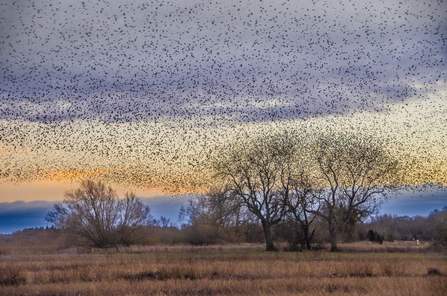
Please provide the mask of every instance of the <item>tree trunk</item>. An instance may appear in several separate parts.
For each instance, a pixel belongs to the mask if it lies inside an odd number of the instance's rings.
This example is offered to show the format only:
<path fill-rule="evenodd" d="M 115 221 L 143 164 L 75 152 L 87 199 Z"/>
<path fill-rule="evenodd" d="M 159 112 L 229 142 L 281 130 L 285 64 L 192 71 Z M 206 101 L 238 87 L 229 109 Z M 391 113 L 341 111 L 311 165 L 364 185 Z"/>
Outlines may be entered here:
<path fill-rule="evenodd" d="M 270 229 L 271 227 L 272 226 L 266 223 L 262 223 L 265 237 L 266 247 L 266 251 L 276 251 L 276 249 L 274 246 L 272 237 Z"/>
<path fill-rule="evenodd" d="M 311 235 L 310 236 L 309 238 L 309 229 L 308 227 L 304 227 L 303 229 L 305 242 L 306 246 L 306 249 L 310 251 L 311 250 L 311 246 L 310 244 L 313 236 L 315 232 L 315 229 L 313 230 Z"/>
<path fill-rule="evenodd" d="M 331 244 L 331 252 L 336 252 L 338 251 L 337 246 L 337 231 L 336 226 L 331 223 L 329 225 L 329 229 Z"/>
<path fill-rule="evenodd" d="M 303 248 L 305 243 L 306 246 L 306 249 L 309 250 L 310 250 L 310 243 L 309 234 L 309 230 L 307 226 L 303 225 L 302 229 L 303 233 L 304 243 L 302 244 Z"/>

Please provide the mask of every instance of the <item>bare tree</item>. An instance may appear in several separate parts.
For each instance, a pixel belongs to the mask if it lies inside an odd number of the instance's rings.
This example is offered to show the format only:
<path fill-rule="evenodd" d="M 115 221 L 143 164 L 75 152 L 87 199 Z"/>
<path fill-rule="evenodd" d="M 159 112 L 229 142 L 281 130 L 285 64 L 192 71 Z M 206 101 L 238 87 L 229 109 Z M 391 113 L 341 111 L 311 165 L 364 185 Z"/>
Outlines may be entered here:
<path fill-rule="evenodd" d="M 445 206 L 441 211 L 437 210 L 432 211 L 429 216 L 428 218 L 429 224 L 429 228 L 431 231 L 432 239 L 433 237 L 435 245 L 440 245 L 447 248 L 447 206 Z"/>
<path fill-rule="evenodd" d="M 311 250 L 311 241 L 315 232 L 314 228 L 311 233 L 311 226 L 316 217 L 316 213 L 319 209 L 319 201 L 318 197 L 322 190 L 318 188 L 318 183 L 312 175 L 304 170 L 302 170 L 292 174 L 288 175 L 287 180 L 283 183 L 285 202 L 288 212 L 299 225 L 301 229 L 302 237 L 307 250 Z"/>
<path fill-rule="evenodd" d="M 337 251 L 337 243 L 338 231 L 350 221 L 357 221 L 377 211 L 383 200 L 391 190 L 397 188 L 399 172 L 399 163 L 385 148 L 384 144 L 376 139 L 369 137 L 358 137 L 351 135 L 334 134 L 320 137 L 316 142 L 314 154 L 323 183 L 324 190 L 320 196 L 322 204 L 322 209 L 314 213 L 325 219 L 328 224 L 331 242 L 331 251 Z"/>
<path fill-rule="evenodd" d="M 271 232 L 271 227 L 280 222 L 286 213 L 286 209 L 281 189 L 281 175 L 283 167 L 282 160 L 293 151 L 293 146 L 282 145 L 280 137 L 274 137 L 270 138 L 264 137 L 250 140 L 245 143 L 238 143 L 236 147 L 227 146 L 222 152 L 219 159 L 215 160 L 214 167 L 218 176 L 222 178 L 228 184 L 229 195 L 236 198 L 251 212 L 257 216 L 261 223 L 263 228 L 267 252 L 275 250 Z"/>
<path fill-rule="evenodd" d="M 63 203 L 58 203 L 54 205 L 54 210 L 47 215 L 46 219 L 57 227 L 66 229 L 69 232 L 89 242 L 97 247 L 103 247 L 114 246 L 119 243 L 126 244 L 131 244 L 133 235 L 137 228 L 143 225 L 149 214 L 149 208 L 143 205 L 139 199 L 132 193 L 127 193 L 124 200 L 119 200 L 117 196 L 116 191 L 99 181 L 83 180 L 79 189 L 65 192 Z"/>
<path fill-rule="evenodd" d="M 188 204 L 182 206 L 179 213 L 179 221 L 191 225 L 203 224 L 226 228 L 231 227 L 237 232 L 244 219 L 246 219 L 246 213 L 244 205 L 241 204 L 239 200 L 230 194 L 227 188 L 223 187 L 215 187 L 205 194 L 199 194 L 194 196 L 188 200 Z"/>
<path fill-rule="evenodd" d="M 152 219 L 152 216 L 150 214 L 150 208 L 142 203 L 141 200 L 136 197 L 134 193 L 126 193 L 124 199 L 118 201 L 119 213 L 119 217 L 118 224 L 117 228 L 119 232 L 120 244 L 125 245 L 130 245 L 139 242 L 142 238 L 142 232 L 140 231 L 143 225 L 147 224 L 148 220 Z"/>
<path fill-rule="evenodd" d="M 216 223 L 222 227 L 234 227 L 235 231 L 238 232 L 239 227 L 247 217 L 246 216 L 246 207 L 242 204 L 241 204 L 240 200 L 231 194 L 229 188 L 225 187 L 215 187 L 210 190 L 206 195 L 210 212 L 212 212 Z"/>
<path fill-rule="evenodd" d="M 161 216 L 159 220 L 157 220 L 157 223 L 159 227 L 166 228 L 171 227 L 172 224 L 170 219 L 166 217 L 162 216 Z"/>
<path fill-rule="evenodd" d="M 321 192 L 319 179 L 315 175 L 315 168 L 311 166 L 314 165 L 310 160 L 311 152 L 309 139 L 300 135 L 295 135 L 292 139 L 288 133 L 284 133 L 279 146 L 283 150 L 281 176 L 282 193 L 288 214 L 289 224 L 294 220 L 297 225 L 293 227 L 297 232 L 295 242 L 301 242 L 303 248 L 305 243 L 307 250 L 311 249 L 311 242 L 315 229 L 311 233 L 311 225 L 314 221 L 316 217 L 315 212 L 319 210 L 319 203 L 318 194 Z"/>

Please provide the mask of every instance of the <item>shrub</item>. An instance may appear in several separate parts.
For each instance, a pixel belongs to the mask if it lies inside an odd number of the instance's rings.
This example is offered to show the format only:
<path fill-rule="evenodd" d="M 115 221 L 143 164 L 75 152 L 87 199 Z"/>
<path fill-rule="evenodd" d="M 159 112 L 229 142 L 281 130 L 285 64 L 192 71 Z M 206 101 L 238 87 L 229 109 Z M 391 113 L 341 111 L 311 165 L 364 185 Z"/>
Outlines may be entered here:
<path fill-rule="evenodd" d="M 376 242 L 382 244 L 384 240 L 384 235 L 382 234 L 377 233 L 377 231 L 369 230 L 367 234 L 367 236 L 368 240 L 372 242 Z"/>
<path fill-rule="evenodd" d="M 22 268 L 18 265 L 12 263 L 8 263 L 0 266 L 0 285 L 7 286 L 18 286 L 19 284 L 23 284 L 27 281 L 26 280 L 22 274 Z"/>

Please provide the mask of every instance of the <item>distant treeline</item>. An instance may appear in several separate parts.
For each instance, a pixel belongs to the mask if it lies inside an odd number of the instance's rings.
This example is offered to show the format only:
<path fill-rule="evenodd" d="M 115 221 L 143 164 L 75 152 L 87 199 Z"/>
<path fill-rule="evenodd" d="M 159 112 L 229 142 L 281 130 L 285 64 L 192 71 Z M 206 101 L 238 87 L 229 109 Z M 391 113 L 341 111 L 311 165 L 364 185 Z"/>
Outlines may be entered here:
<path fill-rule="evenodd" d="M 138 230 L 140 234 L 138 244 L 147 245 L 171 245 L 182 244 L 201 245 L 239 243 L 264 243 L 263 226 L 248 214 L 239 222 L 227 220 L 218 215 L 211 215 L 206 209 L 206 196 L 192 198 L 187 206 L 180 212 L 183 222 L 181 226 L 176 225 L 166 218 L 152 219 L 148 226 L 141 226 Z M 368 222 L 356 224 L 353 228 L 342 231 L 340 237 L 340 242 L 351 242 L 372 240 L 368 234 L 372 231 L 381 236 L 385 242 L 398 240 L 407 241 L 417 240 L 430 242 L 447 247 L 447 206 L 442 209 L 431 212 L 427 217 L 419 216 L 410 217 L 404 216 L 379 215 L 374 217 Z M 53 227 L 38 227 L 21 230 L 9 235 L 0 235 L 0 254 L 7 254 L 13 251 L 18 253 L 22 249 L 27 251 L 32 250 L 36 252 L 51 253 L 58 249 L 66 248 L 78 245 L 75 237 L 61 229 L 57 229 Z M 273 227 L 273 237 L 275 242 L 287 242 L 289 250 L 300 250 L 305 248 L 304 241 L 299 225 L 293 225 L 292 220 L 285 220 Z M 312 249 L 320 249 L 322 244 L 331 242 L 324 220 L 316 220 L 311 231 L 314 235 L 312 239 Z"/>
<path fill-rule="evenodd" d="M 181 209 L 179 217 L 184 222 L 180 229 L 175 228 L 183 238 L 183 243 L 196 244 L 213 244 L 223 242 L 264 242 L 264 236 L 262 226 L 250 211 L 239 208 L 237 212 L 222 208 L 215 204 L 215 199 L 211 196 L 200 196 L 190 199 L 188 204 Z M 352 224 L 347 224 L 339 230 L 339 242 L 351 242 L 372 240 L 368 233 L 372 231 L 384 238 L 380 241 L 387 241 L 391 242 L 396 240 L 409 241 L 416 240 L 427 241 L 447 246 L 447 206 L 440 210 L 435 210 L 426 217 L 420 216 L 409 217 L 405 216 L 378 215 L 372 217 L 365 222 L 353 220 Z M 278 242 L 288 242 L 290 250 L 297 250 L 306 248 L 306 241 L 301 224 L 294 219 L 285 217 L 282 221 L 272 227 L 273 241 Z M 330 243 L 331 238 L 328 230 L 327 221 L 316 216 L 309 230 L 309 238 L 313 247 L 319 248 L 323 243 Z M 171 243 L 175 241 L 163 241 L 164 235 L 160 235 L 161 243 Z M 158 230 L 163 232 L 164 228 Z"/>

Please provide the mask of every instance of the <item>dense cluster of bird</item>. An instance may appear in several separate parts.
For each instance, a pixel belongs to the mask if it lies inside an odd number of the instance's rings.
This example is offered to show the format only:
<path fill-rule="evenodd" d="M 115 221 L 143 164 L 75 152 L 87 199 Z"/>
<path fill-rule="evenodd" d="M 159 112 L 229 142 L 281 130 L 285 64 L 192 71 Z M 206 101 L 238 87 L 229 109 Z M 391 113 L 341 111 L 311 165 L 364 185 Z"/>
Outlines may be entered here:
<path fill-rule="evenodd" d="M 408 150 L 438 161 L 446 155 L 445 142 L 447 99 L 446 41 L 447 35 L 447 4 L 442 1 L 321 1 L 226 0 L 222 1 L 190 0 L 119 1 L 89 0 L 76 1 L 0 1 L 0 177 L 4 180 L 44 178 L 68 178 L 91 175 L 139 186 L 186 188 L 194 190 L 207 182 L 204 165 L 220 145 L 254 134 L 269 134 L 284 129 L 320 129 L 329 127 L 362 129 L 388 137 Z"/>

